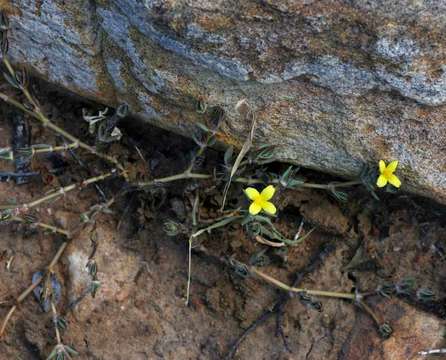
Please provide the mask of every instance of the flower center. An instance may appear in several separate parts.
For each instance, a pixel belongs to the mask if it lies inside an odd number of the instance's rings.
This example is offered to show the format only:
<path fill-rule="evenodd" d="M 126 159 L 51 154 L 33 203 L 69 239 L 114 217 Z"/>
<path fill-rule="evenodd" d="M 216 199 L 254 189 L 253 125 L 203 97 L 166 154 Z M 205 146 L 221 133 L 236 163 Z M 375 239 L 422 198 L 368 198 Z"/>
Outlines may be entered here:
<path fill-rule="evenodd" d="M 387 169 L 386 168 L 383 172 L 384 177 L 388 178 L 386 179 L 390 178 L 393 173 L 393 172 Z"/>

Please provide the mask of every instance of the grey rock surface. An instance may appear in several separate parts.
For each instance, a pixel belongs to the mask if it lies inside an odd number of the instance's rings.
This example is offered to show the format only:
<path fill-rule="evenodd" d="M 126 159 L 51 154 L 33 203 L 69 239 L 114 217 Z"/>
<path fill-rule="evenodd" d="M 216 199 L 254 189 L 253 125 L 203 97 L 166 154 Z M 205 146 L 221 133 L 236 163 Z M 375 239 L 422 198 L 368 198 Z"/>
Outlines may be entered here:
<path fill-rule="evenodd" d="M 16 63 L 25 64 L 46 80 L 94 100 L 112 105 L 125 101 L 130 104 L 133 113 L 155 125 L 188 135 L 194 123 L 207 120 L 196 111 L 197 103 L 223 107 L 227 116 L 219 136 L 223 142 L 240 146 L 250 126 L 235 112 L 235 103 L 245 98 L 256 109 L 259 127 L 256 136 L 256 144 L 277 144 L 276 159 L 347 177 L 357 176 L 363 163 L 377 164 L 379 159 L 400 161 L 399 174 L 405 189 L 446 203 L 446 123 L 444 119 L 446 107 L 446 3 L 441 1 L 373 1 L 221 0 L 70 0 L 14 0 L 2 6 L 10 18 L 10 55 Z"/>

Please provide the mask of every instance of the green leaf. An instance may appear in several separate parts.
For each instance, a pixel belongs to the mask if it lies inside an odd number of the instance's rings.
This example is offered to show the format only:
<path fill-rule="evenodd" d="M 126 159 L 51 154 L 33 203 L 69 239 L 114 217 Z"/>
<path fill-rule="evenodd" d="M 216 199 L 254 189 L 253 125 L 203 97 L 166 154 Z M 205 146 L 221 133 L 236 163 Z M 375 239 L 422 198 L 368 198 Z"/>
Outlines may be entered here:
<path fill-rule="evenodd" d="M 65 345 L 65 349 L 70 355 L 74 356 L 78 356 L 79 355 L 79 351 L 78 353 L 74 348 L 67 345 Z"/>
<path fill-rule="evenodd" d="M 20 86 L 16 79 L 11 76 L 8 74 L 4 72 L 3 71 L 3 75 L 6 81 L 13 87 L 19 89 L 19 85 Z"/>
<path fill-rule="evenodd" d="M 201 123 L 197 123 L 196 125 L 202 130 L 206 133 L 209 133 L 210 131 L 210 130 L 205 124 Z"/>
<path fill-rule="evenodd" d="M 66 320 L 62 317 L 58 317 L 57 320 L 57 325 L 59 329 L 64 330 L 67 328 L 67 324 Z"/>
<path fill-rule="evenodd" d="M 337 190 L 333 188 L 331 192 L 330 192 L 333 197 L 340 202 L 345 203 L 348 201 L 348 194 L 344 192 L 340 191 Z"/>
<path fill-rule="evenodd" d="M 206 112 L 207 108 L 207 103 L 203 102 L 205 101 L 199 100 L 197 102 L 197 110 L 196 108 L 197 113 L 202 114 L 204 114 Z"/>
<path fill-rule="evenodd" d="M 255 158 L 255 161 L 263 161 L 272 159 L 274 152 L 275 146 L 268 145 L 264 145 L 258 149 L 260 149 L 261 150 L 259 151 Z"/>
<path fill-rule="evenodd" d="M 47 358 L 47 360 L 51 360 L 55 358 L 57 356 L 58 352 L 58 347 L 56 346 L 52 351 Z"/>
<path fill-rule="evenodd" d="M 101 285 L 100 281 L 96 280 L 93 280 L 90 285 L 90 292 L 93 298 L 95 298 L 96 295 L 98 290 L 99 290 Z"/>
<path fill-rule="evenodd" d="M 299 171 L 300 167 L 289 166 L 286 171 L 282 174 L 279 180 L 279 182 L 283 187 L 288 188 L 296 188 L 304 184 L 305 181 L 303 179 L 295 178 L 295 174 Z"/>
<path fill-rule="evenodd" d="M 0 148 L 0 159 L 5 160 L 7 160 L 12 161 L 14 158 L 13 153 L 11 149 L 12 148 Z"/>

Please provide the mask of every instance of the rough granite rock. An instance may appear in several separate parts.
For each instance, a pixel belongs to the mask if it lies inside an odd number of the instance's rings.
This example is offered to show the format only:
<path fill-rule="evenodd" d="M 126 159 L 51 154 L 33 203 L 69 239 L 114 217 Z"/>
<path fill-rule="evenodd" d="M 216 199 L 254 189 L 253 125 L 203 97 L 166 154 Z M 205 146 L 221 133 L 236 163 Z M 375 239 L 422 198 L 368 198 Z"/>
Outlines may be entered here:
<path fill-rule="evenodd" d="M 446 106 L 446 2 L 430 0 L 373 1 L 224 0 L 14 0 L 0 1 L 0 5 L 10 16 L 10 55 L 16 63 L 25 64 L 41 77 L 81 95 L 113 106 L 126 100 L 135 115 L 156 125 L 188 135 L 194 122 L 206 120 L 196 111 L 198 103 L 222 107 L 227 115 L 219 137 L 224 142 L 240 146 L 250 125 L 237 116 L 234 105 L 245 97 L 257 111 L 259 128 L 256 134 L 256 144 L 277 144 L 276 158 L 345 177 L 356 176 L 364 163 L 377 164 L 379 159 L 400 159 L 399 173 L 405 189 L 446 203 L 446 124 L 444 117 Z"/>

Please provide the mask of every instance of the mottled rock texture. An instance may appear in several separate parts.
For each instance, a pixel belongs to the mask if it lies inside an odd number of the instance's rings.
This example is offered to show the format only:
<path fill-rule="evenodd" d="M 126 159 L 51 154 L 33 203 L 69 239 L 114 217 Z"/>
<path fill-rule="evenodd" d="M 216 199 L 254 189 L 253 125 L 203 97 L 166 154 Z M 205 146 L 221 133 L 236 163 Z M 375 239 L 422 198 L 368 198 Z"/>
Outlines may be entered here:
<path fill-rule="evenodd" d="M 400 159 L 399 174 L 406 189 L 446 203 L 446 123 L 444 119 L 446 107 L 446 2 L 431 0 L 370 1 L 231 0 L 14 0 L 0 2 L 10 16 L 10 55 L 15 62 L 28 65 L 41 77 L 81 95 L 111 105 L 126 101 L 136 115 L 156 125 L 185 134 L 190 133 L 192 124 L 207 117 L 196 112 L 197 103 L 223 107 L 227 115 L 220 134 L 221 141 L 240 146 L 250 125 L 236 115 L 235 104 L 245 97 L 256 110 L 259 126 L 256 136 L 256 144 L 277 144 L 276 158 L 346 177 L 356 176 L 364 163 L 377 164 L 379 159 Z"/>

